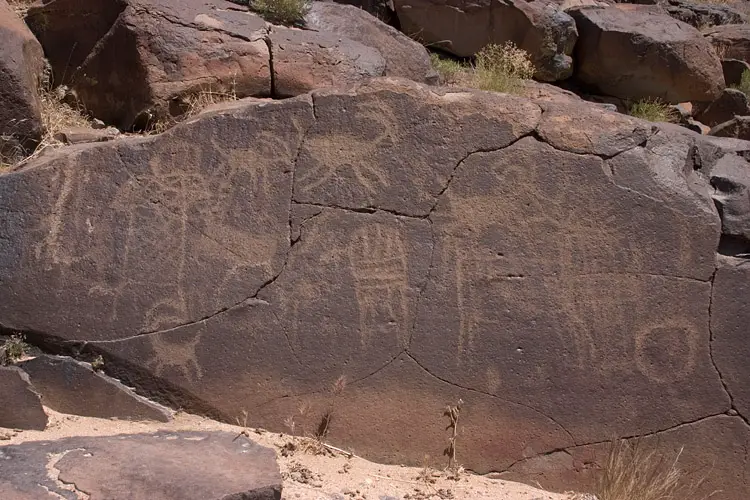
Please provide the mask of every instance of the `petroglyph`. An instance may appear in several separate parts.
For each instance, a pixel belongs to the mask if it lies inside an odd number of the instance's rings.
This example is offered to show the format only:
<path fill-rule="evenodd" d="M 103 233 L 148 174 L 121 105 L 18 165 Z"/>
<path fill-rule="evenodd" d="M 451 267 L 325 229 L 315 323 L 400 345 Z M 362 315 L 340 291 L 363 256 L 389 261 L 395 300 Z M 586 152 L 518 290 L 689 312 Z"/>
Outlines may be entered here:
<path fill-rule="evenodd" d="M 694 326 L 681 319 L 677 318 L 654 324 L 647 325 L 635 332 L 635 358 L 638 369 L 652 381 L 665 384 L 676 382 L 689 376 L 695 367 L 700 337 Z"/>
<path fill-rule="evenodd" d="M 159 377 L 167 376 L 169 371 L 176 371 L 178 375 L 194 383 L 203 377 L 203 373 L 197 358 L 197 349 L 202 337 L 199 333 L 189 340 L 181 338 L 173 342 L 168 340 L 168 336 L 163 334 L 149 335 L 150 346 L 153 351 L 153 357 L 145 363 L 146 367 L 151 370 Z"/>
<path fill-rule="evenodd" d="M 409 322 L 408 302 L 407 298 L 408 288 L 408 266 L 407 255 L 402 236 L 397 228 L 380 224 L 375 224 L 361 228 L 355 232 L 347 248 L 348 260 L 354 281 L 356 299 L 359 310 L 359 324 L 362 343 L 365 347 L 382 324 L 398 324 L 399 337 L 398 341 L 401 346 L 405 347 L 408 336 L 406 328 Z"/>
<path fill-rule="evenodd" d="M 378 132 L 373 136 L 361 136 L 360 130 L 371 130 L 372 126 L 364 126 L 360 123 L 347 130 L 339 130 L 335 134 L 313 135 L 306 142 L 305 147 L 314 153 L 314 167 L 299 173 L 298 180 L 302 193 L 312 193 L 323 185 L 336 183 L 344 180 L 357 182 L 370 196 L 382 193 L 384 189 L 390 187 L 391 181 L 387 173 L 375 159 L 399 142 L 400 122 L 388 107 L 379 107 L 372 103 L 357 106 L 356 111 L 357 122 L 377 123 Z"/>

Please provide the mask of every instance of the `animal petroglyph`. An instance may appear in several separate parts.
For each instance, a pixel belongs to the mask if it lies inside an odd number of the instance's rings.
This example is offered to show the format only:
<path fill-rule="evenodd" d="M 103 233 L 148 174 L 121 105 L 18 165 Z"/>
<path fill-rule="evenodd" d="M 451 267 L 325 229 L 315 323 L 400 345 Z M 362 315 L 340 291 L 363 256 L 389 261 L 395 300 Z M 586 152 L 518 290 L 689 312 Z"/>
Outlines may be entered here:
<path fill-rule="evenodd" d="M 357 108 L 356 114 L 358 122 L 378 123 L 379 132 L 373 136 L 362 136 L 355 131 L 364 129 L 360 126 L 332 134 L 314 136 L 307 140 L 307 148 L 314 153 L 315 168 L 299 173 L 298 180 L 302 191 L 306 193 L 312 192 L 321 186 L 349 176 L 370 195 L 376 195 L 392 184 L 388 176 L 376 159 L 388 146 L 398 142 L 397 137 L 400 133 L 398 120 L 391 110 L 370 105 Z"/>
<path fill-rule="evenodd" d="M 149 342 L 154 354 L 152 358 L 146 363 L 146 367 L 154 372 L 157 376 L 162 377 L 166 375 L 169 370 L 174 370 L 181 376 L 193 382 L 195 382 L 203 377 L 203 373 L 197 359 L 197 348 L 201 339 L 201 334 L 196 334 L 190 341 L 181 340 L 173 342 L 167 340 L 166 335 L 158 334 L 149 336 Z"/>

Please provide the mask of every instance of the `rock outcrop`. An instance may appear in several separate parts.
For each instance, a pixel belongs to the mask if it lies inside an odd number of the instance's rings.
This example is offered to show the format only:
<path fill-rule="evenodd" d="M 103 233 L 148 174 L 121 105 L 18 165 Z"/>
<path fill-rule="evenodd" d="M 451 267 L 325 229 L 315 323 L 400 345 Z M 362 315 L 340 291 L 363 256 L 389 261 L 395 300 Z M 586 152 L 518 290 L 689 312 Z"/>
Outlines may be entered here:
<path fill-rule="evenodd" d="M 577 37 L 575 25 L 570 16 L 555 6 L 536 2 L 526 2 L 522 0 L 483 0 L 479 1 L 451 0 L 447 2 L 439 0 L 395 0 L 394 4 L 403 32 L 425 43 L 462 57 L 472 56 L 486 45 L 491 43 L 500 44 L 509 40 L 528 52 L 536 68 L 535 78 L 545 81 L 563 80 L 572 74 L 573 68 L 571 56 Z"/>
<path fill-rule="evenodd" d="M 11 162 L 17 157 L 23 156 L 36 145 L 41 138 L 43 131 L 41 119 L 41 105 L 38 92 L 41 85 L 44 67 L 44 56 L 41 46 L 23 22 L 13 11 L 5 0 L 0 0 L 0 165 L 5 158 Z"/>
<path fill-rule="evenodd" d="M 355 16 L 351 11 L 345 15 L 358 21 L 355 38 L 346 38 L 342 33 L 351 30 L 333 19 L 347 7 L 335 5 L 315 7 L 321 24 L 333 29 L 316 31 L 273 26 L 245 8 L 223 0 L 119 0 L 104 3 L 97 0 L 56 0 L 32 7 L 26 19 L 40 40 L 51 63 L 57 83 L 69 83 L 82 105 L 96 117 L 123 130 L 148 128 L 185 113 L 190 107 L 190 98 L 202 92 L 241 97 L 290 97 L 321 87 L 352 84 L 366 78 L 386 75 L 409 77 L 425 82 L 431 78 L 428 58 L 424 48 L 396 36 L 383 23 L 372 17 Z"/>
<path fill-rule="evenodd" d="M 421 463 L 426 455 L 439 462 L 446 443 L 444 408 L 462 398 L 460 461 L 477 472 L 511 470 L 555 456 L 555 450 L 586 451 L 614 436 L 646 436 L 672 444 L 688 438 L 694 468 L 722 464 L 706 483 L 707 493 L 722 488 L 726 500 L 742 500 L 748 486 L 737 451 L 750 444 L 750 427 L 739 387 L 746 375 L 735 359 L 713 359 L 716 251 L 737 224 L 724 226 L 711 197 L 710 175 L 723 157 L 741 157 L 742 142 L 701 136 L 644 122 L 581 102 L 537 102 L 502 94 L 430 88 L 399 79 L 378 79 L 349 89 L 320 91 L 280 102 L 236 102 L 188 121 L 159 136 L 70 147 L 0 178 L 0 325 L 104 356 L 108 372 L 165 401 L 232 421 L 247 410 L 254 425 L 279 430 L 292 414 L 299 429 L 313 431 L 326 420 L 329 441 L 368 457 L 391 462 Z M 746 349 L 739 334 L 727 325 L 720 349 Z M 548 483 L 568 490 L 576 484 Z"/>
<path fill-rule="evenodd" d="M 692 101 L 711 101 L 718 97 L 725 85 L 719 57 L 698 30 L 689 25 L 673 19 L 654 8 L 624 5 L 607 7 L 583 7 L 567 11 L 575 18 L 580 38 L 575 48 L 576 78 L 581 82 L 604 94 L 626 99 L 658 98 L 673 103 Z"/>
<path fill-rule="evenodd" d="M 236 499 L 259 500 L 281 500 L 281 478 L 274 451 L 243 439 L 234 441 L 235 435 L 223 432 L 160 432 L 155 434 L 140 434 L 94 437 L 75 437 L 52 441 L 38 441 L 3 447 L 0 453 L 4 464 L 0 471 L 0 492 L 5 500 L 24 500 L 49 497 L 124 500 L 152 498 L 194 500 L 217 500 Z"/>

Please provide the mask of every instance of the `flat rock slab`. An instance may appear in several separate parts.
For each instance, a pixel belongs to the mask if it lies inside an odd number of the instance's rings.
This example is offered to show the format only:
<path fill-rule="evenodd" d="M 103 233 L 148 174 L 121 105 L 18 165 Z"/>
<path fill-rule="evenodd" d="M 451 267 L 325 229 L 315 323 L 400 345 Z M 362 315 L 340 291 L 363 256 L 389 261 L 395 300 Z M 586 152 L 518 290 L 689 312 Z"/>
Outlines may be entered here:
<path fill-rule="evenodd" d="M 17 367 L 0 367 L 0 415 L 0 427 L 25 429 L 42 430 L 46 427 L 47 417 L 42 407 L 39 396 L 32 388 L 27 375 Z"/>
<path fill-rule="evenodd" d="M 115 418 L 131 420 L 153 420 L 165 422 L 170 420 L 171 414 L 168 410 L 141 397 L 115 379 L 94 371 L 89 364 L 65 357 L 43 355 L 21 363 L 22 368 L 29 376 L 36 391 L 40 394 L 45 405 L 59 412 L 70 414 L 103 418 Z"/>
<path fill-rule="evenodd" d="M 274 451 L 243 439 L 233 441 L 235 434 L 222 432 L 162 432 L 153 434 L 122 435 L 98 437 L 76 437 L 55 441 L 28 442 L 20 445 L 0 447 L 0 493 L 4 500 L 55 498 L 101 500 L 150 500 L 154 499 L 197 500 L 227 499 L 268 500 L 281 498 L 281 478 Z"/>

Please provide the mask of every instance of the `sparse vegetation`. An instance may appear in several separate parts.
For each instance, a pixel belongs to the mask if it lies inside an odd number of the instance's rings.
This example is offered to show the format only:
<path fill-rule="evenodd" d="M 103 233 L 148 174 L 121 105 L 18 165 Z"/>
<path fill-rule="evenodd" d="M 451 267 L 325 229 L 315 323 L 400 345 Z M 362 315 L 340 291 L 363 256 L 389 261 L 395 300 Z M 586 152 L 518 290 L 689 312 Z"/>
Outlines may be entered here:
<path fill-rule="evenodd" d="M 491 44 L 486 46 L 476 54 L 475 72 L 476 86 L 481 89 L 499 92 L 512 93 L 517 92 L 522 81 L 531 78 L 534 73 L 534 67 L 527 52 L 517 47 L 511 42 L 506 42 L 501 45 Z"/>
<path fill-rule="evenodd" d="M 310 8 L 310 0 L 250 0 L 249 6 L 267 21 L 275 24 L 290 25 L 304 25 L 304 19 Z"/>
<path fill-rule="evenodd" d="M 462 469 L 457 464 L 456 442 L 458 433 L 458 421 L 463 403 L 463 400 L 459 399 L 456 405 L 451 405 L 447 406 L 444 415 L 448 417 L 450 421 L 448 427 L 452 432 L 448 446 L 443 453 L 448 456 L 448 465 L 447 469 L 456 475 L 460 474 L 459 469 Z"/>
<path fill-rule="evenodd" d="M 631 104 L 628 110 L 628 114 L 634 117 L 654 122 L 675 122 L 677 118 L 673 109 L 668 104 L 664 103 L 657 99 L 643 99 Z"/>
<path fill-rule="evenodd" d="M 507 42 L 501 45 L 491 44 L 486 46 L 476 54 L 474 66 L 470 66 L 436 53 L 431 53 L 431 61 L 433 68 L 438 72 L 441 84 L 456 84 L 490 91 L 510 93 L 518 93 L 522 84 L 523 80 L 531 79 L 535 70 L 528 53 L 518 47 L 512 42 Z"/>
<path fill-rule="evenodd" d="M 439 76 L 441 84 L 452 84 L 457 83 L 461 76 L 467 74 L 467 68 L 459 62 L 450 58 L 442 56 L 440 54 L 433 52 L 430 56 L 432 67 L 435 69 Z"/>
<path fill-rule="evenodd" d="M 39 95 L 41 106 L 41 113 L 43 132 L 42 138 L 34 150 L 29 154 L 24 153 L 20 146 L 0 157 L 0 171 L 14 168 L 19 165 L 36 157 L 49 147 L 58 147 L 64 145 L 55 137 L 63 130 L 75 127 L 89 127 L 90 123 L 80 108 L 73 107 L 65 101 L 67 88 L 63 86 L 52 89 L 46 82 L 40 89 Z"/>
<path fill-rule="evenodd" d="M 187 107 L 184 117 L 187 118 L 194 116 L 210 106 L 225 102 L 238 100 L 234 86 L 228 91 L 224 92 L 211 90 L 210 88 L 187 96 L 183 100 Z"/>
<path fill-rule="evenodd" d="M 12 364 L 22 359 L 26 354 L 28 350 L 28 347 L 24 340 L 23 336 L 19 335 L 12 335 L 2 342 L 0 346 L 0 365 Z"/>
<path fill-rule="evenodd" d="M 732 85 L 732 88 L 739 90 L 746 94 L 750 96 L 750 70 L 744 70 L 741 76 L 741 82 L 738 84 Z"/>
<path fill-rule="evenodd" d="M 653 449 L 648 449 L 639 441 L 613 440 L 610 445 L 606 462 L 598 478 L 596 494 L 599 500 L 673 500 L 696 499 L 696 491 L 702 482 L 688 482 L 685 475 L 677 466 L 682 450 L 672 459 L 668 459 Z"/>
<path fill-rule="evenodd" d="M 36 0 L 8 0 L 9 5 L 20 18 L 24 18 L 27 12 L 30 7 Z"/>

